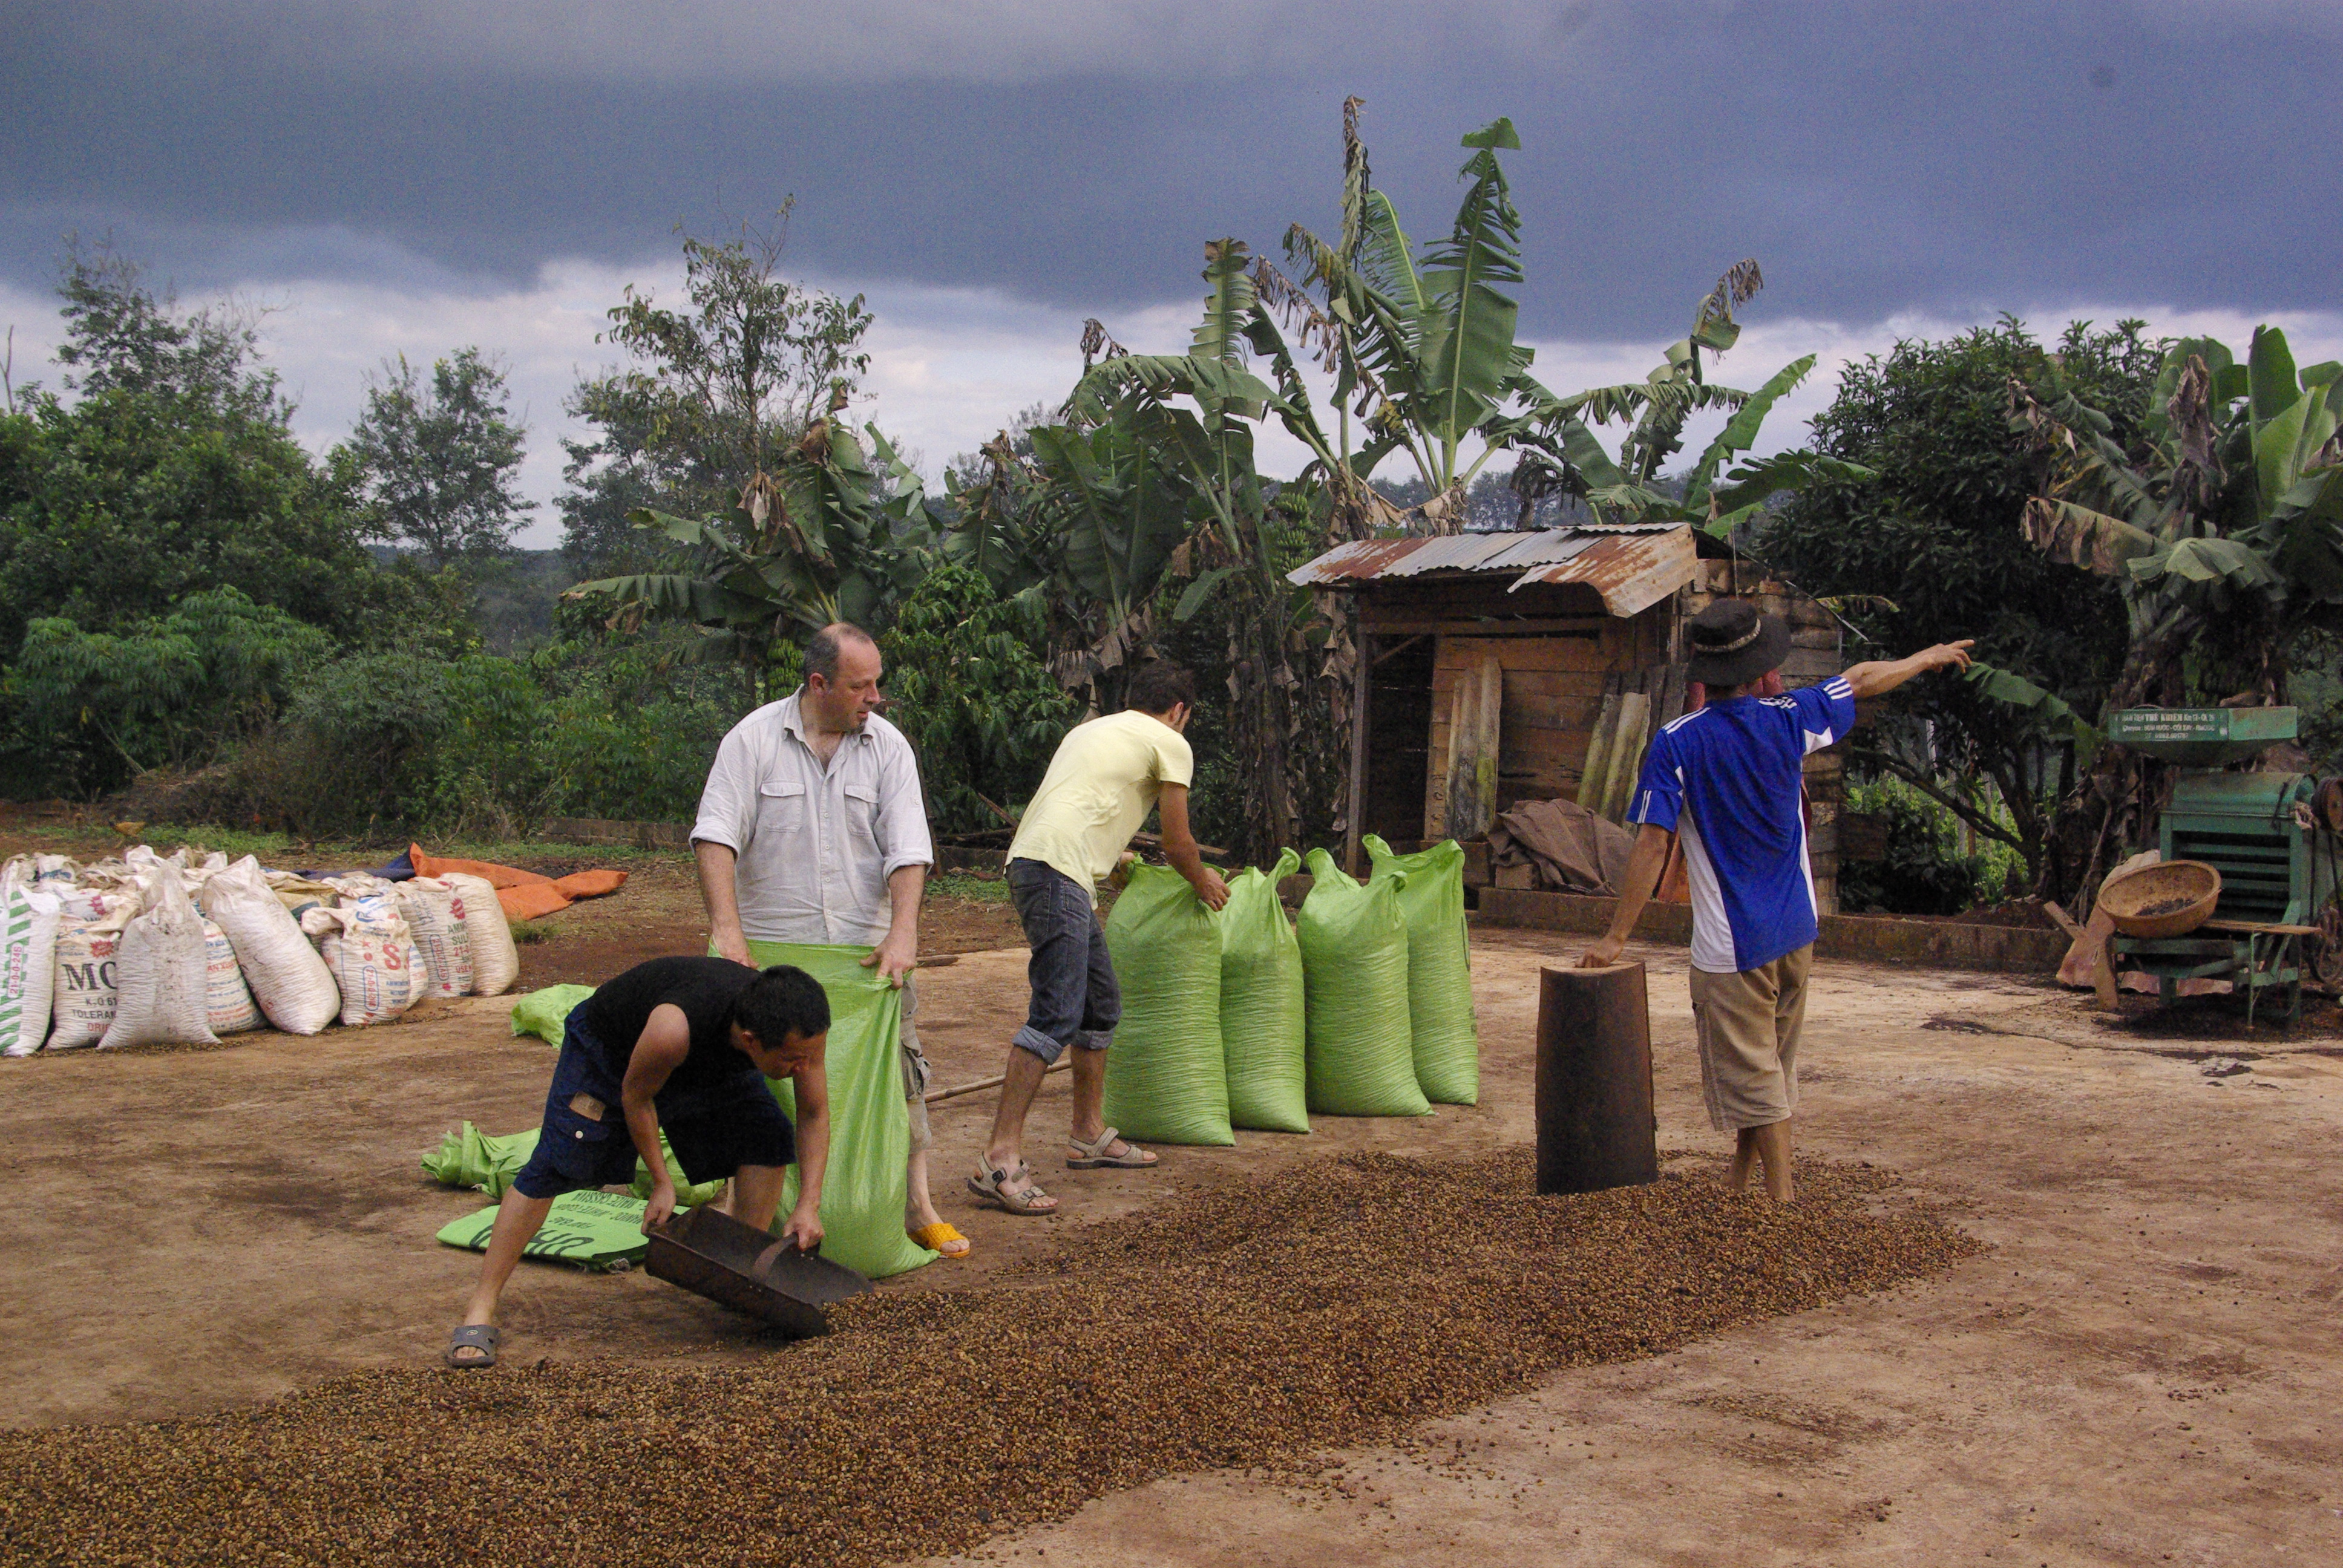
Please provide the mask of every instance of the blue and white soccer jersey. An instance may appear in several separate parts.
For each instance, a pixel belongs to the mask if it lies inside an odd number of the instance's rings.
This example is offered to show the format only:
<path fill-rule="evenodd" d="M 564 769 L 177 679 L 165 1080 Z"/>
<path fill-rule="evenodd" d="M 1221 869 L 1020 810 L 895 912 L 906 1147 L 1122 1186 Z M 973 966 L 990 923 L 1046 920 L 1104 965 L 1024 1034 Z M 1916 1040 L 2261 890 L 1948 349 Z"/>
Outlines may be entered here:
<path fill-rule="evenodd" d="M 1800 789 L 1803 758 L 1840 739 L 1855 724 L 1855 701 L 1848 682 L 1835 676 L 1824 683 L 1770 698 L 1740 697 L 1704 706 L 1664 727 L 1652 741 L 1627 819 L 1675 831 L 1684 852 L 1694 909 L 1691 966 L 1714 974 L 1757 969 L 1816 940 L 1818 925 Z"/>

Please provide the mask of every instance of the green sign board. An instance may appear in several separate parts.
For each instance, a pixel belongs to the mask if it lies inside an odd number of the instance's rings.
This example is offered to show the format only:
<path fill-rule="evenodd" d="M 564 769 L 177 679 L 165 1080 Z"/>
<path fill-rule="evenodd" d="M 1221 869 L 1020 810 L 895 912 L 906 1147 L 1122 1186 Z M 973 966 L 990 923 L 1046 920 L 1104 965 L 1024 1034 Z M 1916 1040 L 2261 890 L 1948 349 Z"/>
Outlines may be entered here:
<path fill-rule="evenodd" d="M 2216 766 L 2244 759 L 2267 746 L 2297 739 L 2298 710 L 2292 707 L 2217 708 L 2138 708 L 2117 710 L 2110 716 L 2107 736 L 2114 743 L 2127 746 L 2166 761 L 2186 766 Z"/>

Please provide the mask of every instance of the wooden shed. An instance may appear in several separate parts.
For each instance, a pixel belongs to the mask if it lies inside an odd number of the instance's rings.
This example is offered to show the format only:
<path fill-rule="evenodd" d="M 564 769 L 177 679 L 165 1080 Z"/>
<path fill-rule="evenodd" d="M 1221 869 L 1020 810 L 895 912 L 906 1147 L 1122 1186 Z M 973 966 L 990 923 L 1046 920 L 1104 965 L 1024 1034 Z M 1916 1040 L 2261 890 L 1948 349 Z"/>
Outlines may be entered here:
<path fill-rule="evenodd" d="M 1352 813 L 1345 859 L 1358 871 L 1362 834 L 1373 832 L 1397 844 L 1455 837 L 1468 845 L 1468 883 L 1490 884 L 1487 854 L 1472 852 L 1495 814 L 1518 801 L 1564 798 L 1621 820 L 1652 730 L 1683 714 L 1686 698 L 1684 621 L 1718 597 L 1743 597 L 1792 623 L 1795 647 L 1781 672 L 1785 688 L 1807 686 L 1844 668 L 1842 626 L 1828 609 L 1685 524 L 1588 525 L 1534 531 L 1369 540 L 1342 545 L 1292 573 L 1290 581 L 1354 598 L 1359 647 L 1351 755 Z M 1837 810 L 1845 794 L 1842 766 L 1835 749 L 1807 758 L 1805 767 L 1811 862 L 1822 912 L 1836 910 Z"/>

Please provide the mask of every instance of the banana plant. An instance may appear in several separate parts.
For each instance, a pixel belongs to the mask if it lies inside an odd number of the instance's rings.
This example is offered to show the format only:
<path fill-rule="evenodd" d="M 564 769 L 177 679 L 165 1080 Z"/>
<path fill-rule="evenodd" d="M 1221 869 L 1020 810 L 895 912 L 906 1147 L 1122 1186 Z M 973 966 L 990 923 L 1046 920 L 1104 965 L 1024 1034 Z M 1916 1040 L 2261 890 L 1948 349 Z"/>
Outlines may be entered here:
<path fill-rule="evenodd" d="M 1359 99 L 1344 104 L 1345 164 L 1342 229 L 1331 245 L 1298 223 L 1288 230 L 1284 248 L 1302 276 L 1294 285 L 1264 262 L 1255 274 L 1258 288 L 1332 378 L 1336 427 L 1323 471 L 1339 501 L 1355 504 L 1366 476 L 1393 453 L 1405 455 L 1431 493 L 1423 516 L 1434 530 L 1453 533 L 1463 525 L 1465 487 L 1503 443 L 1489 437 L 1508 408 L 1537 389 L 1526 377 L 1534 351 L 1516 341 L 1518 301 L 1512 292 L 1523 283 L 1519 223 L 1499 154 L 1521 146 L 1511 120 L 1501 118 L 1461 139 L 1472 152 L 1459 174 L 1468 186 L 1448 234 L 1419 257 L 1389 196 L 1371 185 L 1367 152 L 1357 130 Z M 1360 421 L 1363 438 L 1353 446 L 1353 418 Z M 1483 450 L 1467 459 L 1469 444 L 1478 439 Z"/>
<path fill-rule="evenodd" d="M 1780 369 L 1752 394 L 1709 380 L 1703 357 L 1718 357 L 1735 345 L 1742 330 L 1733 313 L 1764 287 L 1762 271 L 1752 258 L 1729 269 L 1698 305 L 1689 333 L 1664 351 L 1662 362 L 1641 382 L 1591 388 L 1564 397 L 1538 391 L 1526 411 L 1492 430 L 1492 437 L 1519 450 L 1514 487 L 1526 494 L 1555 492 L 1579 497 L 1603 519 L 1624 522 L 1688 522 L 1723 539 L 1756 516 L 1772 496 L 1825 478 L 1849 482 L 1876 477 L 1863 467 L 1801 449 L 1745 461 L 1766 417 L 1813 372 L 1817 357 L 1806 355 Z M 1729 409 L 1727 423 L 1683 476 L 1683 495 L 1673 497 L 1656 486 L 1664 463 L 1684 447 L 1684 430 L 1695 412 Z M 1615 461 L 1590 427 L 1615 422 L 1631 423 Z"/>
<path fill-rule="evenodd" d="M 1290 351 L 1260 295 L 1252 259 L 1243 243 L 1228 237 L 1205 246 L 1203 311 L 1184 355 L 1141 356 L 1116 351 L 1101 331 L 1090 342 L 1108 356 L 1087 369 L 1064 405 L 1065 424 L 1033 431 L 1034 457 L 1062 527 L 1068 575 L 1103 580 L 1111 623 L 1131 603 L 1145 616 L 1155 591 L 1183 581 L 1171 617 L 1183 622 L 1217 604 L 1227 627 L 1232 680 L 1228 712 L 1232 753 L 1245 776 L 1243 848 L 1248 854 L 1272 854 L 1300 829 L 1288 755 L 1296 741 L 1293 699 L 1314 624 L 1310 598 L 1282 579 L 1292 524 L 1273 508 L 1254 460 L 1255 427 L 1273 414 L 1312 449 L 1314 463 L 1340 461 L 1319 426 Z M 1120 658 L 1131 645 L 1127 638 L 1090 656 Z M 1268 367 L 1275 384 L 1255 372 L 1254 360 Z"/>
<path fill-rule="evenodd" d="M 2288 699 L 2289 651 L 2306 630 L 2343 631 L 2343 438 L 2338 436 L 2338 363 L 2298 369 L 2282 332 L 2258 327 L 2243 365 L 2219 341 L 2197 337 L 2173 343 L 2161 369 L 2141 442 L 2129 449 L 2113 438 L 2114 421 L 2077 396 L 2055 364 L 2036 383 L 2012 382 L 2012 427 L 2038 446 L 2046 477 L 2020 519 L 2028 541 L 2051 558 L 2114 580 L 2126 604 L 2130 643 L 2107 701 L 2110 709 L 2207 702 L 2282 704 Z M 2089 889 L 2116 855 L 2149 836 L 2157 765 L 2121 747 L 2104 748 L 2060 806 L 2051 836 L 2070 845 L 2077 888 Z"/>
<path fill-rule="evenodd" d="M 2158 378 L 2143 451 L 2127 451 L 2111 438 L 2112 421 L 2066 387 L 2055 367 L 2039 386 L 2013 386 L 2013 422 L 2043 447 L 2048 479 L 2021 521 L 2030 543 L 2052 558 L 2115 579 L 2126 598 L 2132 644 L 2112 699 L 2117 705 L 2190 701 L 2188 667 L 2247 682 L 2247 697 L 2282 702 L 2287 684 L 2286 649 L 2299 628 L 2343 623 L 2343 442 L 2338 439 L 2338 363 L 2297 368 L 2282 331 L 2267 326 L 2257 330 L 2243 365 L 2218 341 L 2196 337 L 2173 344 Z"/>
<path fill-rule="evenodd" d="M 681 558 L 672 569 L 580 582 L 564 593 L 565 600 L 599 600 L 618 628 L 661 618 L 691 624 L 703 631 L 700 658 L 741 661 L 759 682 L 780 644 L 838 620 L 875 624 L 888 604 L 917 585 L 931 560 L 931 528 L 920 479 L 874 426 L 866 429 L 881 464 L 876 470 L 854 430 L 836 419 L 841 400 L 787 454 L 778 472 L 759 471 L 746 483 L 729 517 L 685 518 L 645 508 L 628 515 L 636 527 L 676 548 Z"/>

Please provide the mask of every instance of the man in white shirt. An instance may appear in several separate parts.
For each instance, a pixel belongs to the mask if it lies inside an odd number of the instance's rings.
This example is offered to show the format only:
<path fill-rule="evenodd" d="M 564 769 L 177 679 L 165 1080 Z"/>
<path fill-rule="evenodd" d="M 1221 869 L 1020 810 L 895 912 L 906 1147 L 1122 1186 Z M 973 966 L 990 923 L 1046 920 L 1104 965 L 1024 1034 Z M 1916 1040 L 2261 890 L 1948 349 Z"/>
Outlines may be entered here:
<path fill-rule="evenodd" d="M 906 737 L 878 713 L 882 659 L 873 639 L 858 628 L 840 622 L 818 632 L 806 649 L 804 684 L 796 694 L 756 709 L 726 735 L 709 776 L 691 838 L 716 953 L 755 968 L 779 960 L 755 950 L 766 943 L 870 945 L 866 964 L 904 990 L 901 1045 L 910 1140 L 906 1229 L 923 1244 L 957 1258 L 969 1243 L 934 1211 L 926 1177 L 930 1135 L 923 1097 L 929 1071 L 913 1023 L 918 998 L 910 981 L 925 876 L 934 859 L 916 760 Z"/>
<path fill-rule="evenodd" d="M 1067 733 L 1021 819 L 1008 854 L 1007 880 L 1031 949 L 1029 1019 L 1012 1038 L 1001 1100 L 983 1162 L 967 1183 L 973 1194 L 1014 1214 L 1038 1216 L 1054 1211 L 1058 1201 L 1034 1181 L 1021 1153 L 1024 1123 L 1050 1064 L 1072 1046 L 1074 1097 L 1067 1164 L 1070 1169 L 1141 1169 L 1156 1163 L 1156 1155 L 1129 1144 L 1102 1118 L 1105 1054 L 1121 1011 L 1119 988 L 1095 910 L 1097 882 L 1118 869 L 1131 839 L 1152 809 L 1161 811 L 1163 853 L 1209 908 L 1222 909 L 1229 895 L 1221 876 L 1204 865 L 1190 829 L 1187 802 L 1194 759 L 1183 734 L 1194 700 L 1192 677 L 1175 665 L 1146 664 L 1131 678 L 1126 711 L 1087 721 Z"/>

